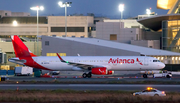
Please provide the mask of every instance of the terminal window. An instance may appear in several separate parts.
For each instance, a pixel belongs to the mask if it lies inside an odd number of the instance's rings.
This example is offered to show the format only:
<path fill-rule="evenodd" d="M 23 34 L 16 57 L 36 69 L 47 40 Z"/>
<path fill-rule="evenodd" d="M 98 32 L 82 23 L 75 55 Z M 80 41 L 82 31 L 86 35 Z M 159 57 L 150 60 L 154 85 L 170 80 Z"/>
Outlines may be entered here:
<path fill-rule="evenodd" d="M 67 27 L 67 32 L 84 32 L 84 27 Z M 65 32 L 65 27 L 51 27 L 51 32 Z"/>

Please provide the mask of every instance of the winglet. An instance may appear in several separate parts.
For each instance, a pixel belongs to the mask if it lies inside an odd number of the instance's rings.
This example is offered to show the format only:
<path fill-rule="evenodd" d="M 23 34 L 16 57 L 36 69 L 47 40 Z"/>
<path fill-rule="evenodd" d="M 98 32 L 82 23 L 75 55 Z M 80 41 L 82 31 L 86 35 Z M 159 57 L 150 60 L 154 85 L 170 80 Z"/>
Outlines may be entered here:
<path fill-rule="evenodd" d="M 66 61 L 62 59 L 60 55 L 57 53 L 56 53 L 59 58 L 61 61 L 62 62 L 66 62 Z"/>

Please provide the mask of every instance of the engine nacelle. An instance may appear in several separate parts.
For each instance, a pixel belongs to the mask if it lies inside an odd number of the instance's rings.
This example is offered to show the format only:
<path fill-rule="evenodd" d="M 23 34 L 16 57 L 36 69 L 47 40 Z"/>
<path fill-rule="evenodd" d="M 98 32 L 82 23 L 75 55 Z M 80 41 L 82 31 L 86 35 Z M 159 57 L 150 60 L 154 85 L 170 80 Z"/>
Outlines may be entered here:
<path fill-rule="evenodd" d="M 110 75 L 114 74 L 114 71 L 110 70 L 109 72 L 108 70 L 108 75 Z"/>
<path fill-rule="evenodd" d="M 114 73 L 114 71 L 109 71 L 105 68 L 107 67 L 95 67 L 97 68 L 92 68 L 91 72 L 92 74 L 101 75 L 109 75 Z"/>

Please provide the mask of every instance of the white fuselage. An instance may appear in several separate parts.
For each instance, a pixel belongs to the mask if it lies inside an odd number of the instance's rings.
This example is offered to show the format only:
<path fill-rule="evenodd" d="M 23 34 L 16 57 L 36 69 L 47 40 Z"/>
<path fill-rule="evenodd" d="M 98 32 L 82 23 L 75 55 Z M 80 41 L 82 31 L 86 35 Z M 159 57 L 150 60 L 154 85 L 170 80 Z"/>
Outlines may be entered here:
<path fill-rule="evenodd" d="M 150 70 L 154 70 L 163 69 L 165 66 L 165 64 L 157 60 L 156 58 L 143 56 L 64 56 L 63 59 L 69 62 L 77 63 L 82 64 L 89 65 L 93 65 L 96 67 L 105 67 L 108 69 L 106 70 L 121 71 L 127 71 L 131 70 L 133 71 Z M 59 58 L 58 57 L 40 56 L 38 57 L 32 57 L 35 62 L 42 66 L 47 68 L 51 70 L 68 71 L 83 71 L 85 70 L 81 68 L 76 66 L 70 65 L 67 63 L 61 62 Z M 11 62 L 17 63 L 17 62 L 10 59 L 8 60 Z M 17 58 L 11 58 L 14 59 L 19 59 Z M 28 64 L 27 66 L 29 66 Z M 39 69 L 41 69 L 40 67 Z"/>

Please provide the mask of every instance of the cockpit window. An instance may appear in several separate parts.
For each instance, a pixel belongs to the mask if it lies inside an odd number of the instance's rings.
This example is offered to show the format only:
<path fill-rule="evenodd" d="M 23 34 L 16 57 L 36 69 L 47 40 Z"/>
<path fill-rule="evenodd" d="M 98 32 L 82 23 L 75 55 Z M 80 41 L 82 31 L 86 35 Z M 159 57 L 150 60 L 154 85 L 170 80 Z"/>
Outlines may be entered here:
<path fill-rule="evenodd" d="M 158 60 L 153 60 L 153 62 L 161 62 Z"/>

